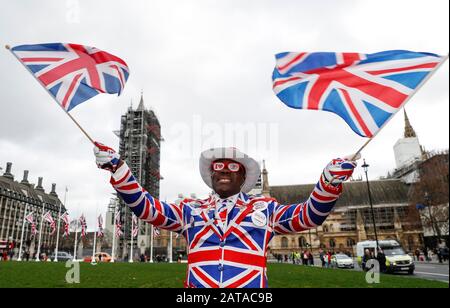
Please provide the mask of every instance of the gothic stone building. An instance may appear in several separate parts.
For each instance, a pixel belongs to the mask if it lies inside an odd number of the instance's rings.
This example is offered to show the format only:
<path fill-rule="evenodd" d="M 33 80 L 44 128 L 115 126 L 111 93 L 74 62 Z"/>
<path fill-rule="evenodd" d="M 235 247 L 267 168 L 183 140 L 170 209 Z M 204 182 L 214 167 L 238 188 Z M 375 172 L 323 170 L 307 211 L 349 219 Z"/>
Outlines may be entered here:
<path fill-rule="evenodd" d="M 337 252 L 355 253 L 354 249 L 357 242 L 367 240 L 374 240 L 375 238 L 370 207 L 367 192 L 366 182 L 360 181 L 345 182 L 343 193 L 337 202 L 334 209 L 323 225 L 311 230 L 293 235 L 281 235 L 274 238 L 271 243 L 271 254 L 288 254 L 293 251 L 308 249 L 312 245 L 313 252 L 321 248 Z M 421 227 L 416 227 L 419 221 L 412 221 L 408 212 L 410 208 L 408 200 L 409 186 L 396 179 L 370 181 L 371 192 L 373 201 L 378 240 L 394 239 L 399 241 L 406 250 L 410 251 L 423 246 L 423 232 Z M 315 185 L 307 185 L 273 186 L 269 188 L 269 195 L 283 204 L 290 204 L 305 201 Z"/>

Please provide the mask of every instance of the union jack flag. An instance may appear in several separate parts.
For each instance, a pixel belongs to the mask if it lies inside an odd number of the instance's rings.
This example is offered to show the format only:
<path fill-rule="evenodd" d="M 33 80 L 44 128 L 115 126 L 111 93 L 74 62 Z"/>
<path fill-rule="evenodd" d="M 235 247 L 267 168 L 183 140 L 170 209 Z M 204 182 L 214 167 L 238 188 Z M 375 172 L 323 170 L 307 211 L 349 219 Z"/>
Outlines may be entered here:
<path fill-rule="evenodd" d="M 139 230 L 139 226 L 137 217 L 134 215 L 132 215 L 132 236 L 133 238 L 137 237 Z"/>
<path fill-rule="evenodd" d="M 103 220 L 102 215 L 99 215 L 98 218 L 98 230 L 97 235 L 98 237 L 102 237 L 104 236 L 103 227 Z"/>
<path fill-rule="evenodd" d="M 34 221 L 33 212 L 30 212 L 26 217 L 25 215 L 25 219 L 28 223 L 32 224 Z"/>
<path fill-rule="evenodd" d="M 26 221 L 31 224 L 31 234 L 33 238 L 37 233 L 36 225 L 34 221 L 33 212 L 30 212 L 25 218 Z"/>
<path fill-rule="evenodd" d="M 29 70 L 58 102 L 67 111 L 100 93 L 118 93 L 119 96 L 124 87 L 129 75 L 129 69 L 125 61 L 109 53 L 93 47 L 68 43 L 47 43 L 43 44 L 14 46 L 11 50 L 18 60 L 26 66 Z"/>
<path fill-rule="evenodd" d="M 65 212 L 62 214 L 61 213 L 60 219 L 64 221 L 65 224 L 69 224 L 70 223 L 70 219 L 67 211 Z"/>
<path fill-rule="evenodd" d="M 115 216 L 115 236 L 117 237 L 121 237 L 123 235 L 121 219 L 120 215 L 120 211 L 118 210 L 117 209 Z"/>
<path fill-rule="evenodd" d="M 160 235 L 160 229 L 156 227 L 154 227 L 153 230 L 153 238 L 158 238 Z"/>
<path fill-rule="evenodd" d="M 335 113 L 345 120 L 355 133 L 364 137 L 373 137 L 387 122 L 407 101 L 447 57 L 443 57 L 432 53 L 423 53 L 400 50 L 393 50 L 371 54 L 319 52 L 314 53 L 302 52 L 284 52 L 276 55 L 276 66 L 273 73 L 273 90 L 281 101 L 291 108 L 317 110 L 323 110 Z"/>
<path fill-rule="evenodd" d="M 50 234 L 51 235 L 53 235 L 55 233 L 56 229 L 56 225 L 55 221 L 52 216 L 50 211 L 46 212 L 44 215 L 45 222 L 46 220 L 49 223 L 52 230 Z"/>
<path fill-rule="evenodd" d="M 84 237 L 86 236 L 86 232 L 87 226 L 86 220 L 84 216 L 84 214 L 82 214 L 79 219 L 79 220 L 81 227 L 81 236 Z"/>
<path fill-rule="evenodd" d="M 63 236 L 66 237 L 68 237 L 70 233 L 69 227 L 70 225 L 70 221 L 69 216 L 66 210 L 60 217 L 60 219 L 64 221 L 65 225 L 64 226 L 64 232 Z"/>

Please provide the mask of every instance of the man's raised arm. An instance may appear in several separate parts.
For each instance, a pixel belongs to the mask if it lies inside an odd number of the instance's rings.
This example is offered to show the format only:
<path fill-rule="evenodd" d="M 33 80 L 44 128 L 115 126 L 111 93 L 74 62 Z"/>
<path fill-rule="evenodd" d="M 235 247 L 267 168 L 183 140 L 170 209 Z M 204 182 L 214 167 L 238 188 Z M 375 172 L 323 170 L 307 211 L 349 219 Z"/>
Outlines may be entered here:
<path fill-rule="evenodd" d="M 334 206 L 342 191 L 342 183 L 351 177 L 353 171 L 356 166 L 356 162 L 345 159 L 334 159 L 324 169 L 318 182 L 315 186 L 307 201 L 299 204 L 283 205 L 276 205 L 274 216 L 274 232 L 278 234 L 297 233 L 309 229 L 314 228 L 322 224 L 330 213 Z"/>
<path fill-rule="evenodd" d="M 138 218 L 150 223 L 159 228 L 165 229 L 176 232 L 182 232 L 182 204 L 179 205 L 162 202 L 150 195 L 138 182 L 127 165 L 113 149 L 97 142 L 95 142 L 94 152 L 96 159 L 97 166 L 102 169 L 111 171 L 111 177 L 110 182 L 121 198 L 125 202 Z"/>

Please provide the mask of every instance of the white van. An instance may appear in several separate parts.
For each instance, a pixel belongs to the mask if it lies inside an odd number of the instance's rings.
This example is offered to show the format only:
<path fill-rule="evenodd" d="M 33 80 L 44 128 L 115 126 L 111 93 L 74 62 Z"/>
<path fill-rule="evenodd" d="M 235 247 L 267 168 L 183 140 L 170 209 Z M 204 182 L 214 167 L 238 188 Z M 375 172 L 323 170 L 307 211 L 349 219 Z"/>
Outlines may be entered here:
<path fill-rule="evenodd" d="M 380 240 L 378 242 L 379 246 L 383 251 L 386 257 L 386 270 L 391 273 L 396 272 L 402 271 L 406 271 L 410 274 L 413 274 L 415 269 L 415 265 L 412 257 L 405 253 L 405 252 L 401 246 L 397 241 L 393 240 Z M 356 249 L 358 264 L 363 267 L 363 258 L 365 250 L 368 249 L 376 257 L 376 241 L 365 241 L 361 242 L 357 242 Z"/>

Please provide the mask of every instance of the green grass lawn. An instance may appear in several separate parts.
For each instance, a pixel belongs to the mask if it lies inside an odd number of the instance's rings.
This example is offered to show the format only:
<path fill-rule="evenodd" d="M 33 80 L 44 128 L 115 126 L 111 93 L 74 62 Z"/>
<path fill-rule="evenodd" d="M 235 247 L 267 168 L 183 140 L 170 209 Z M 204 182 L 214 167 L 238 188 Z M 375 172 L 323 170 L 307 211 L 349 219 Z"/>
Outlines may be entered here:
<path fill-rule="evenodd" d="M 111 264 L 105 263 L 94 265 L 80 262 L 80 284 L 68 284 L 65 280 L 67 269 L 64 263 L 6 262 L 0 262 L 0 287 L 55 287 L 59 288 L 72 287 L 94 287 L 167 288 L 182 288 L 186 272 L 186 264 L 169 264 L 115 263 Z M 366 284 L 365 273 L 353 271 L 316 268 L 287 264 L 268 264 L 269 286 L 275 288 L 285 287 L 290 288 L 319 288 L 328 287 L 351 288 L 403 288 L 407 287 L 418 288 L 432 288 L 436 287 L 449 288 L 447 283 L 397 275 L 381 275 L 380 284 Z"/>

